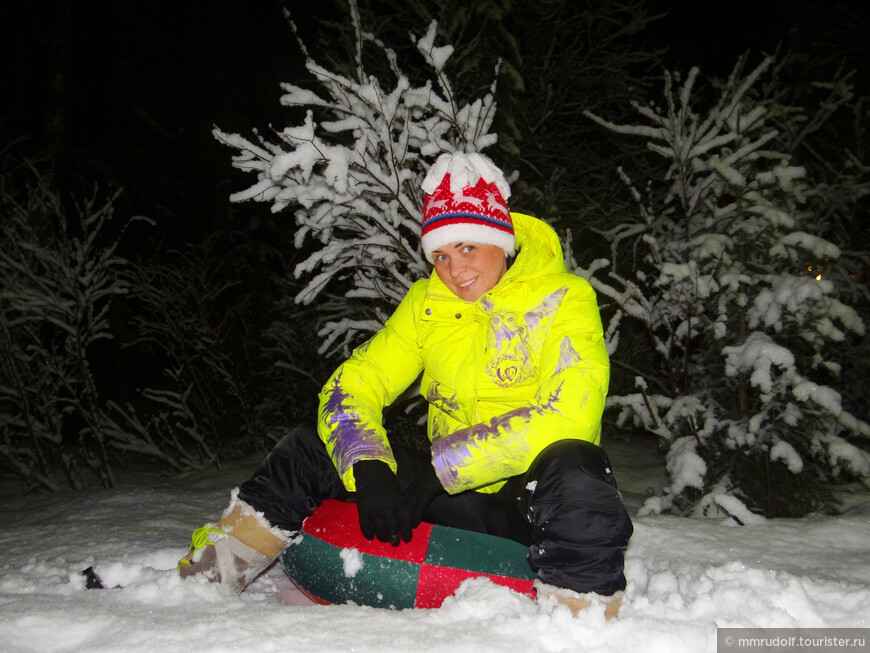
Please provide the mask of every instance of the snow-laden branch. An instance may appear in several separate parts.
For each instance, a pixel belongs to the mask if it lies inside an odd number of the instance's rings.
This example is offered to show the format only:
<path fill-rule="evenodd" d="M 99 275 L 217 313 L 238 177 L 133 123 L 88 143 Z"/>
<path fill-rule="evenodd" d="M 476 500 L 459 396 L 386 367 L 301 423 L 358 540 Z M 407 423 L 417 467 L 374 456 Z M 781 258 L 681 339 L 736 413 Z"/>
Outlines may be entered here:
<path fill-rule="evenodd" d="M 293 244 L 310 254 L 293 270 L 296 277 L 306 281 L 295 297 L 300 304 L 313 304 L 328 287 L 341 292 L 348 298 L 367 298 L 395 305 L 415 280 L 428 274 L 429 268 L 418 247 L 422 196 L 419 186 L 431 158 L 443 151 L 479 151 L 496 142 L 491 129 L 496 110 L 492 92 L 465 104 L 456 97 L 444 69 L 454 49 L 449 45 L 436 45 L 437 24 L 432 22 L 423 36 L 414 40 L 433 77 L 416 85 L 403 74 L 394 53 L 371 35 L 362 32 L 355 4 L 351 2 L 352 23 L 356 34 L 356 75 L 353 79 L 322 67 L 305 51 L 307 70 L 317 85 L 314 89 L 283 83 L 282 105 L 307 108 L 303 122 L 274 132 L 274 142 L 258 134 L 257 142 L 216 128 L 213 133 L 220 142 L 238 151 L 232 165 L 257 177 L 248 188 L 231 194 L 231 202 L 254 201 L 270 203 L 273 213 L 291 209 L 297 226 Z M 322 329 L 323 350 L 378 326 L 371 320 L 333 319 Z M 376 47 L 389 62 L 395 78 L 386 81 L 364 71 L 362 48 Z"/>

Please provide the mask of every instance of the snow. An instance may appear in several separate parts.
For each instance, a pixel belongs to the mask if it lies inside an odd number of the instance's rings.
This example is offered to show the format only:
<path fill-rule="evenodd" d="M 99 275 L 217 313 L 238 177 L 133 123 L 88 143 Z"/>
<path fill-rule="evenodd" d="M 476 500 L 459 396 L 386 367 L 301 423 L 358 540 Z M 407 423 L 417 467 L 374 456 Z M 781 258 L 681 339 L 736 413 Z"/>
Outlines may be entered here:
<path fill-rule="evenodd" d="M 773 461 L 782 460 L 793 474 L 797 474 L 801 472 L 803 468 L 803 460 L 794 448 L 786 441 L 780 440 L 770 449 L 770 459 Z"/>
<path fill-rule="evenodd" d="M 346 577 L 350 578 L 354 578 L 364 565 L 362 554 L 358 550 L 347 548 L 341 550 L 339 555 L 343 562 L 343 570 Z"/>
<path fill-rule="evenodd" d="M 219 514 L 229 498 L 229 489 L 247 476 L 257 461 L 247 460 L 220 471 L 169 478 L 140 474 L 120 479 L 119 489 L 11 498 L 0 500 L 0 639 L 6 652 L 66 653 L 71 652 L 277 651 L 473 651 L 477 653 L 505 651 L 695 652 L 716 651 L 716 627 L 869 627 L 870 602 L 870 495 L 854 491 L 840 516 L 813 516 L 798 520 L 754 520 L 741 527 L 732 519 L 695 519 L 658 515 L 635 516 L 635 533 L 626 556 L 628 587 L 620 617 L 609 622 L 592 610 L 573 618 L 566 608 L 536 602 L 484 580 L 469 581 L 439 609 L 394 611 L 356 606 L 285 605 L 277 599 L 292 594 L 282 571 L 275 566 L 240 596 L 198 579 L 180 581 L 175 572 L 176 561 L 185 553 L 191 531 Z M 629 509 L 635 512 L 646 496 L 657 492 L 666 479 L 653 442 L 611 440 L 607 447 Z M 122 585 L 124 589 L 86 590 L 80 571 L 92 565 L 108 586 Z"/>
<path fill-rule="evenodd" d="M 448 45 L 437 47 L 434 44 L 437 33 L 437 21 L 432 21 L 429 25 L 426 35 L 417 42 L 418 49 L 422 52 L 429 54 L 431 56 L 432 64 L 436 71 L 442 71 L 447 61 L 452 54 L 454 50 L 453 46 Z"/>
<path fill-rule="evenodd" d="M 671 492 L 678 494 L 688 487 L 703 488 L 703 479 L 707 471 L 707 466 L 703 459 L 696 453 L 696 443 L 694 438 L 690 436 L 683 436 L 674 442 L 667 454 L 667 466 L 671 480 Z"/>

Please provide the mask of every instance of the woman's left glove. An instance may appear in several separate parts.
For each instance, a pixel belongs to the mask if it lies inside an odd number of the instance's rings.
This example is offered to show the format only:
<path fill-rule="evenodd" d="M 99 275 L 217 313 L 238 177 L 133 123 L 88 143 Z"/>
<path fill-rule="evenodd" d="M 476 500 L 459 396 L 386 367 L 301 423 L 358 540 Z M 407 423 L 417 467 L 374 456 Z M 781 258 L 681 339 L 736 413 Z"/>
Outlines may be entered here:
<path fill-rule="evenodd" d="M 406 489 L 404 495 L 410 516 L 411 527 L 415 528 L 420 524 L 427 508 L 438 495 L 444 493 L 444 489 L 431 464 L 429 464 L 413 481 L 411 485 Z"/>
<path fill-rule="evenodd" d="M 382 461 L 372 460 L 363 460 L 352 465 L 356 486 L 356 498 L 361 532 L 369 541 L 375 538 L 383 542 L 389 542 L 394 546 L 398 546 L 401 540 L 409 542 L 412 536 L 411 520 L 397 478 L 388 465 Z"/>

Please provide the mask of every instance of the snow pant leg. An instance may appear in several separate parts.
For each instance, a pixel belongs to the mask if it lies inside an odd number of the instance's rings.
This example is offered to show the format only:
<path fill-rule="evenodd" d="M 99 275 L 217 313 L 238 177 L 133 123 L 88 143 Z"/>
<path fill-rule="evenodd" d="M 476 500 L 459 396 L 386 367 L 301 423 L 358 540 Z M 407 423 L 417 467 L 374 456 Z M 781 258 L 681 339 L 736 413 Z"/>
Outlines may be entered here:
<path fill-rule="evenodd" d="M 305 518 L 312 514 L 322 501 L 328 499 L 349 500 L 353 495 L 345 489 L 336 469 L 315 429 L 305 424 L 294 429 L 275 445 L 252 476 L 239 487 L 239 498 L 263 513 L 270 525 L 293 532 L 300 529 Z"/>
<path fill-rule="evenodd" d="M 529 552 L 529 562 L 542 582 L 584 593 L 589 592 L 610 595 L 625 588 L 624 554 L 633 531 L 633 526 L 617 489 L 607 456 L 601 448 L 589 442 L 578 440 L 561 440 L 547 447 L 535 460 L 518 484 L 511 483 L 520 490 L 521 501 L 532 528 L 533 543 Z"/>
<path fill-rule="evenodd" d="M 468 491 L 455 495 L 442 495 L 436 498 L 428 508 L 424 516 L 426 522 L 483 533 L 516 541 L 527 546 L 533 544 L 531 526 L 518 508 L 517 503 L 504 498 L 501 494 L 484 494 L 472 491 Z"/>

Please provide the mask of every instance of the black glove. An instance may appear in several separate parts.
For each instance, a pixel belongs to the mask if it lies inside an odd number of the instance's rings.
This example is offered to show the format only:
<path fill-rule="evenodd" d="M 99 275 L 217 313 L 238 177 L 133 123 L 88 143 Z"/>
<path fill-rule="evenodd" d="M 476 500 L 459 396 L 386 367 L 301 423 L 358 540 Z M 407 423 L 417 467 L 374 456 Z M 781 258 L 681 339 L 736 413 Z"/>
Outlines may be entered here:
<path fill-rule="evenodd" d="M 399 546 L 400 539 L 409 542 L 412 536 L 411 520 L 396 476 L 385 462 L 373 460 L 359 461 L 353 465 L 353 472 L 356 484 L 356 496 L 360 526 L 363 536 L 370 541 L 376 536 L 381 542 L 389 542 L 394 546 Z"/>
<path fill-rule="evenodd" d="M 410 523 L 414 529 L 420 524 L 427 508 L 438 495 L 443 493 L 444 489 L 431 464 L 427 464 L 422 472 L 413 480 L 411 485 L 405 490 L 404 495 L 410 516 Z"/>

